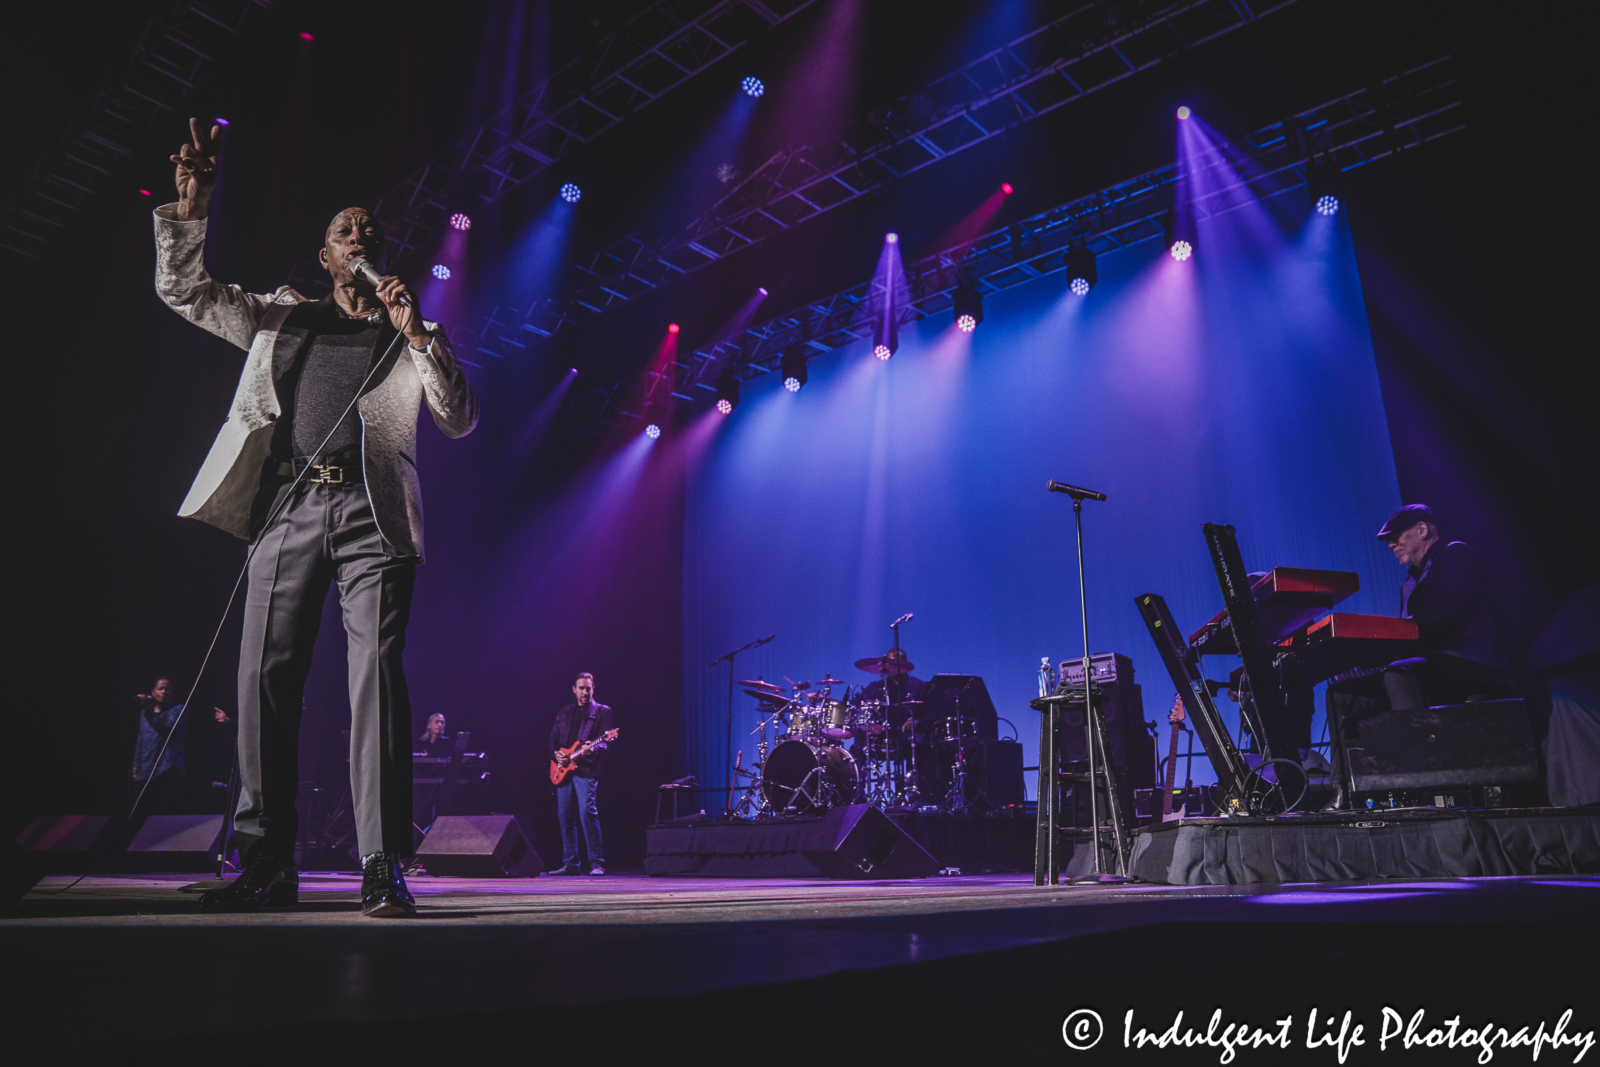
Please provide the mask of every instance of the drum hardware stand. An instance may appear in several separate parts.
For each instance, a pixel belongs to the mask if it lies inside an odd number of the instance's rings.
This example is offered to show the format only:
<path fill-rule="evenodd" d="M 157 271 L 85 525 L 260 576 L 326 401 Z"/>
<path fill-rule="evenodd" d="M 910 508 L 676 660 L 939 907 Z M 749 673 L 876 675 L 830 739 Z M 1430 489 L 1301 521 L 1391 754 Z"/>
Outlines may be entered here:
<path fill-rule="evenodd" d="M 727 767 L 726 788 L 727 798 L 723 814 L 730 817 L 732 813 L 732 795 L 735 788 L 735 777 L 733 771 L 733 749 L 732 736 L 735 659 L 739 653 L 764 645 L 775 639 L 775 634 L 763 639 L 758 639 L 715 659 L 708 664 L 708 668 L 726 660 L 729 666 L 728 683 L 728 703 L 726 737 Z"/>
<path fill-rule="evenodd" d="M 1094 689 L 1090 648 L 1087 630 L 1087 603 L 1082 528 L 1082 502 L 1086 499 L 1105 501 L 1106 494 L 1050 480 L 1046 491 L 1064 493 L 1072 498 L 1075 518 L 1083 648 L 1083 700 L 1088 768 L 1086 776 L 1060 774 L 1060 705 L 1067 700 L 1066 692 L 1034 702 L 1041 712 L 1041 736 L 1038 822 L 1036 836 L 1035 886 L 1053 885 L 1059 882 L 1060 782 L 1066 778 L 1089 785 L 1092 872 L 1073 881 L 1126 881 L 1127 859 L 1126 836 L 1113 768 L 1105 745 L 1103 716 Z M 1118 871 L 1113 875 L 1102 871 L 1101 826 L 1096 777 L 1105 783 Z"/>

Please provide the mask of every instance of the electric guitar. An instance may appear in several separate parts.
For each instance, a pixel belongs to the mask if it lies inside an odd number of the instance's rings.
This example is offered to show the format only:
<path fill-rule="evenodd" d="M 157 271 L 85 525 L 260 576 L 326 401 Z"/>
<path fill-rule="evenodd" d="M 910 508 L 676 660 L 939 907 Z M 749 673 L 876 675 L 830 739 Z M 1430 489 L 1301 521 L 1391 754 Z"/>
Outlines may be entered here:
<path fill-rule="evenodd" d="M 576 742 L 572 745 L 556 751 L 570 758 L 564 763 L 553 759 L 550 764 L 550 779 L 553 785 L 559 786 L 577 769 L 577 760 L 591 751 L 600 743 L 615 740 L 619 733 L 619 728 L 613 728 L 597 739 Z"/>
<path fill-rule="evenodd" d="M 1186 803 L 1176 814 L 1172 810 L 1172 803 L 1175 786 L 1175 774 L 1179 737 L 1185 717 L 1184 707 L 1181 696 L 1176 697 L 1169 715 L 1171 730 L 1161 809 L 1162 822 L 1183 818 L 1186 810 Z"/>

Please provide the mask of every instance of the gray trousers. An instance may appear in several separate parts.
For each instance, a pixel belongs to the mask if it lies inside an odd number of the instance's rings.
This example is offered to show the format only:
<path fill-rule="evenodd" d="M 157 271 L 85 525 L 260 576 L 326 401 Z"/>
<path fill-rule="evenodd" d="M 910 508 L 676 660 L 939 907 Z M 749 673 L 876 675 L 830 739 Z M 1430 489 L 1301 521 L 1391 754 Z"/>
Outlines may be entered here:
<path fill-rule="evenodd" d="M 412 855 L 411 709 L 402 660 L 417 563 L 416 557 L 389 555 L 379 532 L 364 487 L 302 484 L 272 526 L 262 534 L 249 570 L 239 670 L 239 749 L 241 790 L 234 820 L 245 862 L 260 856 L 283 862 L 291 861 L 297 833 L 298 740 L 305 683 L 329 587 L 337 580 L 348 645 L 351 722 L 349 767 L 359 850 L 363 856 L 378 852 Z"/>

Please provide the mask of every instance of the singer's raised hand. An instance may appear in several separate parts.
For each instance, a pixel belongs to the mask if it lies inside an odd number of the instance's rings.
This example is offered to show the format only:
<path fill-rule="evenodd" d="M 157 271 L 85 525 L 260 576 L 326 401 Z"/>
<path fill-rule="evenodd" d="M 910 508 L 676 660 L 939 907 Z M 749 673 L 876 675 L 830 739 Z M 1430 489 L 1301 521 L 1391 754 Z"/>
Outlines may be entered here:
<path fill-rule="evenodd" d="M 209 200 L 217 178 L 220 149 L 221 126 L 212 126 L 209 138 L 204 135 L 198 118 L 189 119 L 191 142 L 183 145 L 178 152 L 169 157 L 176 165 L 175 182 L 178 198 L 177 217 L 185 222 L 206 218 Z"/>
<path fill-rule="evenodd" d="M 433 338 L 423 327 L 415 295 L 396 275 L 381 276 L 376 292 L 379 299 L 385 306 L 391 323 L 399 333 L 403 333 L 413 348 L 425 349 Z M 409 299 L 409 306 L 401 301 Z"/>

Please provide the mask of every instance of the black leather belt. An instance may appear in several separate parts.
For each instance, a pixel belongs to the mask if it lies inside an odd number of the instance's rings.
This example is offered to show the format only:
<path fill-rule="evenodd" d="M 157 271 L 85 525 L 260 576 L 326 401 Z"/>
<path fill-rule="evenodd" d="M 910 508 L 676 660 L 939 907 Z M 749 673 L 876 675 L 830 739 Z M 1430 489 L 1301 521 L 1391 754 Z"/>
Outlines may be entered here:
<path fill-rule="evenodd" d="M 363 471 L 358 458 L 333 457 L 337 462 L 313 464 L 302 458 L 296 458 L 290 463 L 279 464 L 279 475 L 286 477 L 293 477 L 309 469 L 304 481 L 312 484 L 335 485 L 357 485 L 363 482 Z"/>

